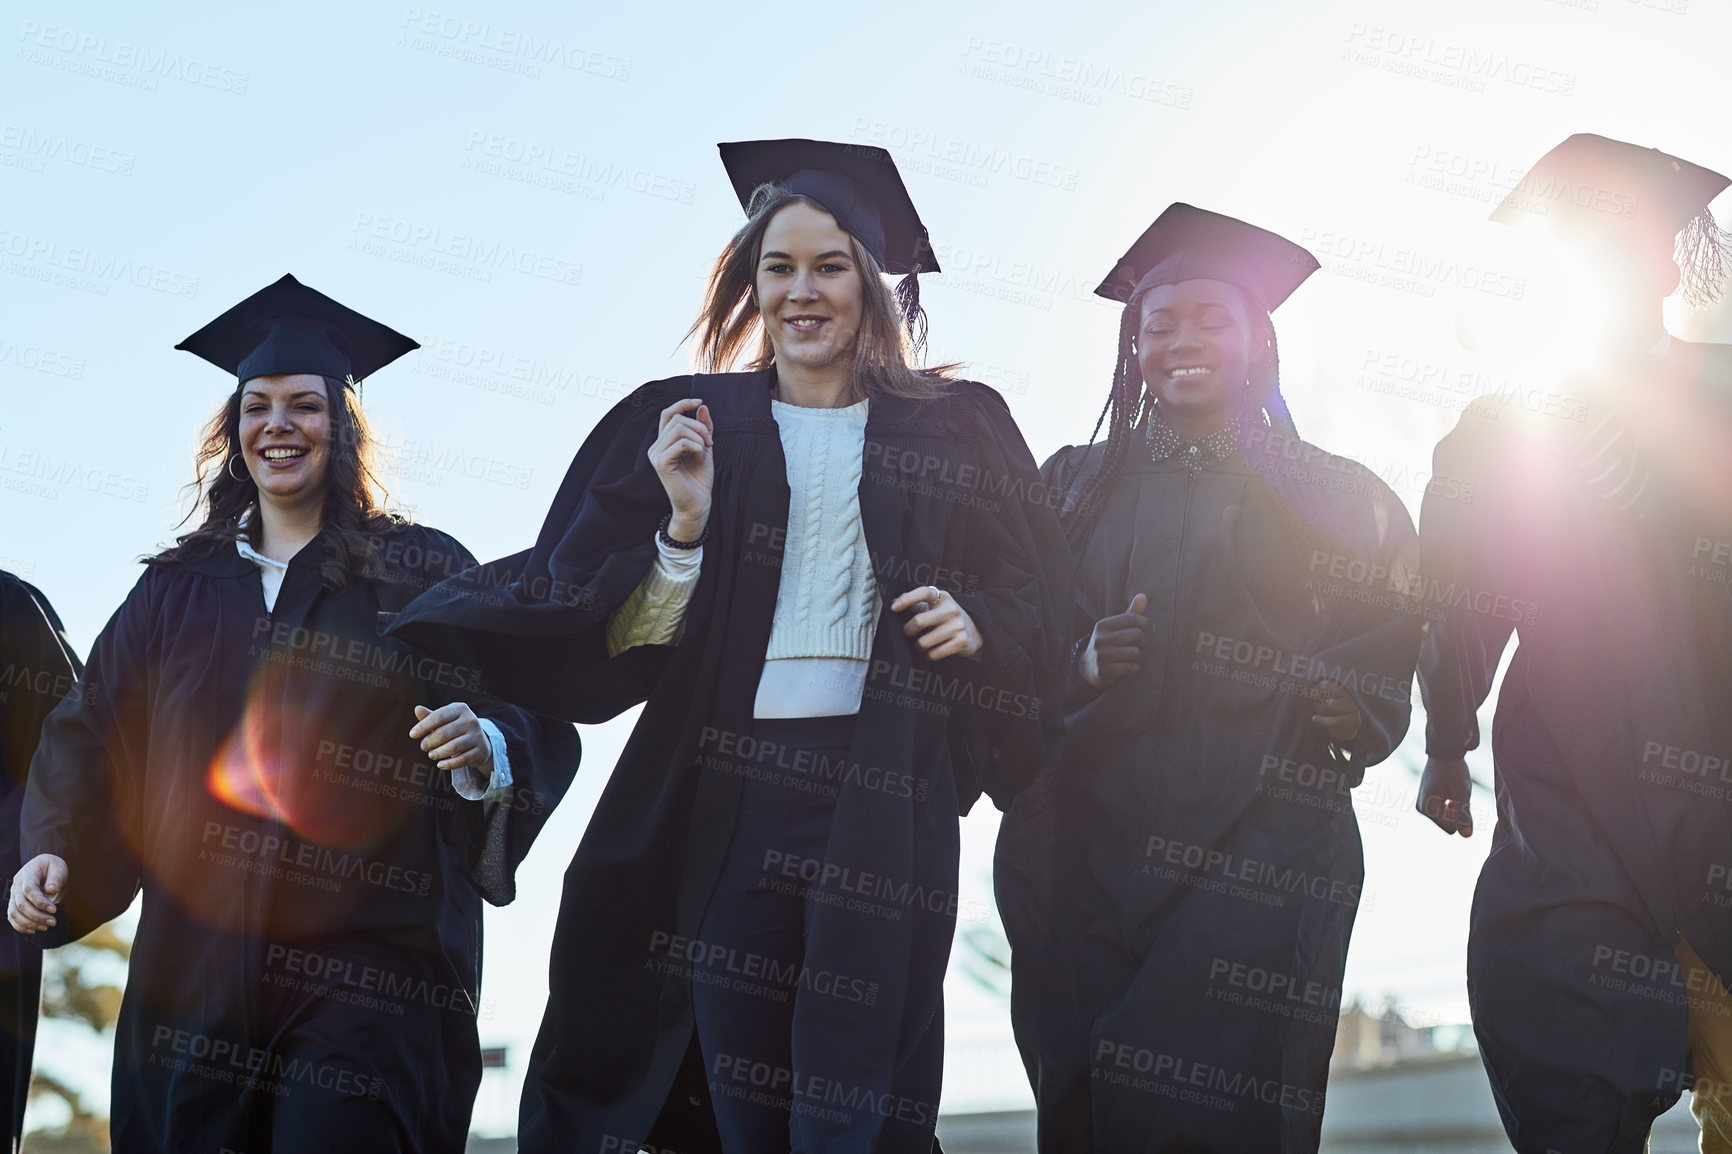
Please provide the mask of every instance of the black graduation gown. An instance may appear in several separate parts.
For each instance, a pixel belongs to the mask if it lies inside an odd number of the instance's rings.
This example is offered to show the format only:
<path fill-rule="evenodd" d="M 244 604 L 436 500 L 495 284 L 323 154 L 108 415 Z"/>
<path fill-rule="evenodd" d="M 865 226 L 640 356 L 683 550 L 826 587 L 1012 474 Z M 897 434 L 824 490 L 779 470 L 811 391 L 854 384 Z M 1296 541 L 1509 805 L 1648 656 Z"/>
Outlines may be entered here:
<path fill-rule="evenodd" d="M 1012 947 L 1012 1022 L 1037 1099 L 1042 1153 L 1159 1151 L 1172 1140 L 1201 1139 L 1224 1151 L 1315 1151 L 1349 936 L 1362 894 L 1363 861 L 1349 790 L 1401 740 L 1409 721 L 1412 668 L 1422 627 L 1406 598 L 1417 544 L 1409 516 L 1389 488 L 1357 464 L 1261 429 L 1225 460 L 1200 452 L 1193 473 L 1182 456 L 1152 461 L 1139 434 L 1077 564 L 1075 639 L 1144 593 L 1152 626 L 1139 671 L 1099 691 L 1073 676 L 1060 756 L 1017 801 L 1001 826 L 995 871 L 998 901 Z M 1312 721 L 1311 685 L 1327 676 L 1342 683 L 1362 711 L 1360 734 L 1341 750 Z M 1042 470 L 1055 485 L 1074 492 L 1102 461 L 1104 446 L 1061 450 Z M 1284 465 L 1281 500 L 1254 460 Z"/>
<path fill-rule="evenodd" d="M 140 885 L 145 893 L 116 1038 L 110 1130 L 116 1151 L 270 1150 L 273 1131 L 301 1135 L 275 1149 L 462 1151 L 481 1068 L 476 1029 L 483 896 L 497 905 L 513 898 L 512 871 L 576 769 L 576 732 L 479 694 L 475 674 L 378 637 L 378 616 L 473 561 L 450 536 L 413 526 L 381 542 L 387 577 L 331 591 L 320 580 L 323 535 L 292 559 L 273 611 L 267 612 L 257 568 L 228 546 L 202 561 L 150 566 L 95 643 L 81 692 L 50 715 L 32 768 L 23 818 L 25 857 L 52 851 L 70 863 L 66 905 L 85 926 L 122 912 Z M 408 736 L 416 703 L 433 707 L 464 699 L 503 731 L 516 787 L 504 802 L 462 800 Z"/>
<path fill-rule="evenodd" d="M 1681 934 L 1725 983 L 1732 977 L 1732 649 L 1732 349 L 1674 341 L 1667 356 L 1646 358 L 1564 393 L 1532 391 L 1470 409 L 1435 451 L 1435 473 L 1472 500 L 1427 496 L 1421 517 L 1426 597 L 1446 611 L 1434 625 L 1421 663 L 1431 756 L 1458 757 L 1479 743 L 1476 720 L 1512 631 L 1520 638 L 1500 692 L 1492 734 L 1498 823 L 1475 893 L 1468 950 L 1468 982 L 1476 1033 L 1507 1129 L 1518 1150 L 1641 1150 L 1652 1119 L 1674 1102 L 1685 1083 L 1686 982 L 1672 951 Z"/>
<path fill-rule="evenodd" d="M 714 1142 L 701 1062 L 694 1063 L 690 968 L 681 963 L 681 944 L 695 938 L 731 835 L 742 780 L 722 744 L 751 731 L 753 704 L 769 638 L 790 496 L 767 371 L 654 381 L 624 400 L 590 433 L 564 481 L 535 549 L 426 594 L 395 626 L 411 643 L 482 667 L 499 692 L 560 716 L 594 723 L 642 700 L 646 705 L 568 870 L 552 954 L 549 1004 L 526 1080 L 518 1143 L 525 1152 L 630 1150 L 644 1140 L 688 1154 Z M 794 1030 L 845 1031 L 874 1062 L 895 1064 L 889 1094 L 862 1095 L 856 1086 L 780 1084 L 805 1109 L 833 1112 L 813 1140 L 823 1150 L 926 1151 L 932 1146 L 942 1059 L 942 983 L 957 909 L 958 821 L 983 790 L 1002 805 L 1037 771 L 1044 732 L 1056 716 L 1047 679 L 1060 663 L 1049 619 L 1066 557 L 1054 510 L 1002 398 L 983 385 L 958 381 L 932 401 L 875 396 L 866 428 L 859 505 L 883 606 L 849 762 L 861 768 L 840 780 L 826 864 L 894 909 L 880 917 L 823 904 L 808 932 L 807 969 L 860 975 L 880 985 L 871 1007 L 825 998 Z M 606 661 L 604 622 L 649 571 L 667 498 L 647 458 L 663 407 L 688 395 L 705 399 L 715 420 L 715 487 L 701 574 L 678 646 L 637 648 Z M 985 642 L 979 658 L 929 663 L 915 653 L 889 600 L 920 583 L 946 587 L 972 616 Z"/>
<path fill-rule="evenodd" d="M 19 820 L 24 798 L 26 775 L 46 716 L 66 696 L 73 691 L 82 667 L 66 638 L 61 621 L 40 591 L 12 574 L 0 570 L 0 792 L 0 868 L 8 886 L 22 864 L 19 849 Z M 42 944 L 7 927 L 0 930 L 0 1094 L 4 1094 L 4 1122 L 14 1144 L 22 1135 L 39 1006 L 42 965 Z"/>

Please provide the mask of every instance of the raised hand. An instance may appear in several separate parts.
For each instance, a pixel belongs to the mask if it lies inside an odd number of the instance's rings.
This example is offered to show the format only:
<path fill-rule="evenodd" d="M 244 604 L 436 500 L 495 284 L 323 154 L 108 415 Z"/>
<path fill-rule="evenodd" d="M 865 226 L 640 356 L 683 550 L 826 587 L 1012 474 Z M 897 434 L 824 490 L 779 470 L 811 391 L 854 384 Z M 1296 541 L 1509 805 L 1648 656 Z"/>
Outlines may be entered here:
<path fill-rule="evenodd" d="M 1144 614 L 1148 604 L 1147 596 L 1140 593 L 1133 596 L 1125 613 L 1101 619 L 1095 625 L 1088 644 L 1079 657 L 1078 672 L 1091 686 L 1103 687 L 1139 670 L 1142 653 L 1153 625 Z"/>
<path fill-rule="evenodd" d="M 658 438 L 650 448 L 648 456 L 670 500 L 672 513 L 667 532 L 676 540 L 693 541 L 701 537 L 709 514 L 714 481 L 713 422 L 706 404 L 695 397 L 673 403 L 661 412 Z"/>

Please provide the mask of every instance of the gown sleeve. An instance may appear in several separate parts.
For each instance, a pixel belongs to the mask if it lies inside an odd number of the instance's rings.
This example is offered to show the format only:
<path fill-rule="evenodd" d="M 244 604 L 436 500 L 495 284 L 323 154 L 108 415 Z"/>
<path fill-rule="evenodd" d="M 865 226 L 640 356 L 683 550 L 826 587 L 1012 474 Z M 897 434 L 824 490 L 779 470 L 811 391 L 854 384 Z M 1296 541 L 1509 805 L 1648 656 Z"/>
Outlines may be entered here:
<path fill-rule="evenodd" d="M 64 627 L 45 598 L 32 585 L 0 571 L 0 667 L 6 672 L 0 683 L 0 771 L 4 772 L 5 824 L 0 834 L 0 852 L 16 851 L 17 818 L 21 808 L 26 775 L 47 716 L 72 689 L 83 668 L 64 634 Z M 4 860 L 15 860 L 10 852 Z"/>
<path fill-rule="evenodd" d="M 1430 624 L 1418 667 L 1426 711 L 1426 753 L 1435 758 L 1458 760 L 1480 743 L 1477 712 L 1488 696 L 1502 656 L 1515 627 L 1515 621 L 1475 611 L 1472 596 L 1454 596 L 1452 592 L 1489 588 L 1486 563 L 1490 546 L 1486 516 L 1489 506 L 1488 467 L 1494 462 L 1497 446 L 1487 413 L 1471 406 L 1434 451 L 1433 479 L 1421 508 L 1421 603 Z"/>
<path fill-rule="evenodd" d="M 965 530 L 970 572 L 979 575 L 979 587 L 956 595 L 982 637 L 979 666 L 980 692 L 951 724 L 952 757 L 978 788 L 962 791 L 965 810 L 976 792 L 986 792 L 1001 810 L 1038 774 L 1062 721 L 1062 697 L 1070 631 L 1073 572 L 1070 552 L 1049 491 L 1003 399 L 987 386 L 966 382 L 959 385 L 973 394 L 982 475 L 1004 479 L 996 488 L 1005 495 L 992 510 L 971 507 Z"/>
<path fill-rule="evenodd" d="M 139 890 L 141 874 L 133 848 L 140 845 L 140 795 L 146 774 L 152 691 L 151 626 L 156 616 L 162 572 L 149 568 L 97 638 L 82 679 L 48 715 L 30 768 L 21 818 L 21 855 L 25 862 L 42 853 L 53 853 L 68 862 L 68 885 L 59 905 L 63 913 L 45 946 L 73 940 L 123 913 Z"/>
<path fill-rule="evenodd" d="M 501 907 L 515 899 L 515 872 L 573 779 L 580 760 L 580 742 L 573 725 L 512 705 L 485 691 L 460 693 L 447 684 L 426 684 L 429 707 L 436 708 L 455 700 L 465 700 L 477 715 L 497 727 L 504 739 L 512 783 L 501 795 L 460 802 L 445 815 L 443 837 L 460 856 L 463 871 L 486 901 Z M 422 556 L 453 558 L 467 571 L 477 562 L 456 539 L 420 526 L 413 531 L 428 539 L 422 546 Z"/>
<path fill-rule="evenodd" d="M 691 377 L 648 383 L 623 400 L 594 428 L 573 460 L 532 549 L 458 574 L 428 589 L 385 624 L 386 632 L 418 649 L 481 671 L 483 685 L 496 697 L 566 721 L 600 723 L 645 700 L 665 666 L 669 647 L 645 644 L 609 657 L 607 622 L 641 584 L 656 557 L 655 530 L 670 504 L 646 455 L 657 434 L 661 409 L 692 392 Z"/>
<path fill-rule="evenodd" d="M 1405 737 L 1411 723 L 1413 675 L 1425 627 L 1414 600 L 1419 556 L 1418 536 L 1407 509 L 1397 495 L 1365 469 L 1361 478 L 1369 488 L 1369 526 L 1356 550 L 1379 573 L 1386 575 L 1370 600 L 1355 607 L 1352 636 L 1323 655 L 1325 667 L 1340 662 L 1357 676 L 1357 684 L 1344 686 L 1359 707 L 1361 724 L 1352 741 L 1332 744 L 1332 750 L 1355 768 L 1354 781 L 1365 768 L 1385 760 Z"/>

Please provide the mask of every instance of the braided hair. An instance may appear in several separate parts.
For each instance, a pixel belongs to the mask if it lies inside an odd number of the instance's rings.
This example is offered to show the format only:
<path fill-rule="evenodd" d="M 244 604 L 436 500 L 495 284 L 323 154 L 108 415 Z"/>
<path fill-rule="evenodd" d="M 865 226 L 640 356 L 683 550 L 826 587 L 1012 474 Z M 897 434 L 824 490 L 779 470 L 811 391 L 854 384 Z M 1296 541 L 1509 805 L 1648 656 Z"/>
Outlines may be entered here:
<path fill-rule="evenodd" d="M 1140 326 L 1143 299 L 1152 286 L 1132 292 L 1122 313 L 1112 387 L 1088 443 L 1094 446 L 1104 423 L 1108 430 L 1102 464 L 1087 478 L 1074 502 L 1066 502 L 1064 528 L 1075 555 L 1081 557 L 1107 499 L 1116 483 L 1138 428 L 1151 417 L 1157 400 L 1144 379 L 1135 346 L 1135 333 Z M 1256 423 L 1265 425 L 1275 432 L 1297 441 L 1297 430 L 1279 384 L 1279 353 L 1274 327 L 1267 314 L 1244 293 L 1253 328 L 1261 328 L 1261 342 L 1252 350 L 1251 379 L 1239 395 L 1237 409 Z M 1290 510 L 1299 508 L 1292 500 L 1293 483 L 1276 454 L 1255 454 L 1250 461 Z"/>

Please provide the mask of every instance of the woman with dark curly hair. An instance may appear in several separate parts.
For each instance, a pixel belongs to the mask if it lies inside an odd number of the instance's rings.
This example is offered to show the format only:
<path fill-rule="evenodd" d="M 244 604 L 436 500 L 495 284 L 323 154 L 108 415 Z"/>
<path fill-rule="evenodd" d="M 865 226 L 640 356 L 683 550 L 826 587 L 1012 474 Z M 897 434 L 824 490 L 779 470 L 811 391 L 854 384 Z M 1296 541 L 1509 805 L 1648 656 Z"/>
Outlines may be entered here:
<path fill-rule="evenodd" d="M 1001 397 L 985 386 L 914 368 L 905 330 L 921 327 L 911 278 L 894 294 L 882 274 L 937 270 L 924 230 L 885 151 L 809 140 L 723 144 L 722 157 L 749 219 L 719 256 L 695 331 L 704 372 L 648 384 L 617 406 L 585 440 L 532 551 L 428 593 L 398 623 L 399 636 L 509 681 L 506 696 L 571 720 L 597 721 L 645 703 L 567 875 L 550 970 L 550 1001 L 528 1071 L 518 1140 L 523 1151 L 670 1149 L 755 1154 L 794 1150 L 931 1151 L 942 1070 L 942 986 L 957 910 L 959 820 L 984 790 L 1003 805 L 1040 765 L 1048 674 L 1061 665 L 1045 625 L 1066 550 L 1029 453 Z"/>
<path fill-rule="evenodd" d="M 80 687 L 50 715 L 30 771 L 23 817 L 23 865 L 13 882 L 8 920 L 23 933 L 99 924 L 145 894 L 116 1039 L 110 1131 L 115 1151 L 462 1151 L 481 1068 L 476 1026 L 483 899 L 501 905 L 514 897 L 513 870 L 577 766 L 576 733 L 483 695 L 475 674 L 378 637 L 377 619 L 472 560 L 453 538 L 384 512 L 354 382 L 416 347 L 412 341 L 285 276 L 179 345 L 237 376 L 239 385 L 207 427 L 198 466 L 203 523 L 156 557 L 96 642 Z"/>

